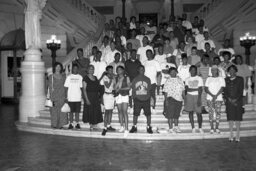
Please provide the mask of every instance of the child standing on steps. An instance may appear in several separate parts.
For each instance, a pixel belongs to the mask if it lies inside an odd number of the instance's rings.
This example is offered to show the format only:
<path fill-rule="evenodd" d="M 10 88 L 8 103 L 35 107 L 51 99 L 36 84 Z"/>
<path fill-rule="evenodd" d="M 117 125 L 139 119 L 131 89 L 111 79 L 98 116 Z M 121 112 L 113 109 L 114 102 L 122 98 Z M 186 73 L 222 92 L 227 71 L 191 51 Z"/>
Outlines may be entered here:
<path fill-rule="evenodd" d="M 185 103 L 185 111 L 189 112 L 189 118 L 192 128 L 192 133 L 195 133 L 196 131 L 194 124 L 194 111 L 195 113 L 196 111 L 199 128 L 200 133 L 204 133 L 202 127 L 202 121 L 201 104 L 202 106 L 201 98 L 203 86 L 203 79 L 199 76 L 197 76 L 197 67 L 193 65 L 192 65 L 189 70 L 191 75 L 187 80 L 186 78 L 185 85 L 186 94 Z"/>
<path fill-rule="evenodd" d="M 73 121 L 73 116 L 75 113 L 76 129 L 80 129 L 79 120 L 79 114 L 81 110 L 82 89 L 83 86 L 82 81 L 83 79 L 81 75 L 79 74 L 78 73 L 78 66 L 77 64 L 73 64 L 72 70 L 72 74 L 69 75 L 66 79 L 64 86 L 66 90 L 66 100 L 68 103 L 70 107 L 69 120 L 69 125 L 68 129 L 73 129 L 74 126 Z"/>

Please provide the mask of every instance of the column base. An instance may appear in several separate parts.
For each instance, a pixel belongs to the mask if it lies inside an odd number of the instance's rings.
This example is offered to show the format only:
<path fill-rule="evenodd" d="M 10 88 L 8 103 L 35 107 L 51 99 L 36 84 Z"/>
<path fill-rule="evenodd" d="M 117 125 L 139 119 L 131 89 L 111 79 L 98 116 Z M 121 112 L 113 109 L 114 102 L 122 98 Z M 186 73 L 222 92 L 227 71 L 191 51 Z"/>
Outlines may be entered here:
<path fill-rule="evenodd" d="M 40 61 L 37 61 L 39 57 L 41 60 L 41 54 L 39 50 L 35 49 L 29 49 L 25 52 L 25 61 L 21 63 L 22 82 L 22 94 L 20 98 L 19 111 L 19 121 L 22 122 L 28 122 L 28 117 L 34 117 L 39 116 L 39 111 L 44 109 L 45 97 L 45 67 L 44 62 Z M 36 61 L 31 61 L 34 56 L 35 60 Z"/>
<path fill-rule="evenodd" d="M 253 101 L 254 109 L 256 112 L 256 95 L 253 95 Z"/>

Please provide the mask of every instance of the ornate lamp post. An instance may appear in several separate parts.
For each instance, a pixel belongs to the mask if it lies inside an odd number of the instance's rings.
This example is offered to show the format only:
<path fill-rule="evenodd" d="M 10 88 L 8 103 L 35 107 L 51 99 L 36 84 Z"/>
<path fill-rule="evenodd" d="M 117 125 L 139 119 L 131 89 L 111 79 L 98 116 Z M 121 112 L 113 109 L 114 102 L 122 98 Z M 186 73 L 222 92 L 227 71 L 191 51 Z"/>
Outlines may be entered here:
<path fill-rule="evenodd" d="M 61 44 L 61 40 L 57 40 L 56 35 L 52 35 L 51 37 L 52 38 L 46 41 L 47 48 L 51 50 L 52 64 L 52 69 L 54 72 L 54 66 L 56 62 L 56 56 L 57 58 L 56 53 L 56 52 L 59 48 L 60 50 Z"/>
<path fill-rule="evenodd" d="M 245 36 L 240 37 L 240 45 L 245 48 L 245 52 L 246 62 L 247 65 L 250 65 L 250 57 L 251 51 L 250 53 L 250 48 L 255 45 L 256 37 L 256 36 L 251 36 L 249 32 L 244 35 Z"/>

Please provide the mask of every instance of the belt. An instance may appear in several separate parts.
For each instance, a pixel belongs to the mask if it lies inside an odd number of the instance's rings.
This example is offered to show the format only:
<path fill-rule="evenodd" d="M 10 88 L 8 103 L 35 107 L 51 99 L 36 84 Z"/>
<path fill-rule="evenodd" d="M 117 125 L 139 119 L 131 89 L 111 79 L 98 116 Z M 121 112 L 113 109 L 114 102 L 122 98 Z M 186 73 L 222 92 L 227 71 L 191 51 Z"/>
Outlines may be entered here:
<path fill-rule="evenodd" d="M 112 94 L 112 92 L 105 92 L 105 94 Z"/>

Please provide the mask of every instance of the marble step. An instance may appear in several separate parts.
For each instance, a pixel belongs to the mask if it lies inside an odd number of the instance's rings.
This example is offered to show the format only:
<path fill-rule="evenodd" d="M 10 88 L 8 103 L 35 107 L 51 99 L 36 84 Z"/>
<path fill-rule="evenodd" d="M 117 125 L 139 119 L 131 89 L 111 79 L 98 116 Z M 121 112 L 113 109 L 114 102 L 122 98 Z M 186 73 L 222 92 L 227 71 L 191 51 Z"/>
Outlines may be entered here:
<path fill-rule="evenodd" d="M 159 106 L 156 106 L 155 113 L 156 114 L 161 114 L 162 116 L 163 109 L 163 105 Z M 246 111 L 250 111 L 254 110 L 254 105 L 252 104 L 247 104 L 244 106 L 245 110 Z M 39 113 L 43 115 L 47 113 L 48 113 L 49 116 L 49 108 L 45 108 L 44 110 L 39 111 Z M 226 109 L 225 105 L 222 105 L 221 112 L 224 113 L 225 113 L 225 109 Z M 118 111 L 117 112 L 117 107 L 115 107 L 114 111 L 113 109 L 113 114 L 117 113 Z M 82 106 L 80 114 L 84 113 L 83 112 L 83 108 Z M 128 113 L 131 113 L 130 108 L 128 108 Z"/>
<path fill-rule="evenodd" d="M 161 114 L 152 114 L 151 116 L 151 120 L 154 122 L 159 122 L 166 121 L 166 118 Z M 244 119 L 256 119 L 256 112 L 252 111 L 247 111 L 243 116 Z M 189 120 L 188 114 L 182 114 L 179 119 L 179 122 L 188 122 Z M 44 112 L 40 113 L 40 118 L 50 119 L 50 114 L 47 110 L 47 112 Z M 116 113 L 112 115 L 112 122 L 119 121 L 118 114 Z M 138 121 L 139 122 L 145 122 L 146 120 L 146 118 L 143 114 L 139 116 Z M 227 119 L 227 117 L 226 113 L 221 113 L 221 121 L 226 121 Z M 202 114 L 203 120 L 209 120 L 209 115 L 207 114 Z M 133 118 L 133 114 L 128 114 L 129 120 L 132 120 Z M 194 115 L 194 119 L 197 120 L 197 117 L 195 113 Z M 82 115 L 81 113 L 79 117 L 81 121 L 82 119 Z"/>
<path fill-rule="evenodd" d="M 204 134 L 196 133 L 191 133 L 191 130 L 185 130 L 181 133 L 176 134 L 162 133 L 158 133 L 156 132 L 157 130 L 154 131 L 154 134 L 148 134 L 144 131 L 140 129 L 138 133 L 130 134 L 124 138 L 123 133 L 115 132 L 107 132 L 107 136 L 101 136 L 101 131 L 100 129 L 95 131 L 89 131 L 89 129 L 73 130 L 68 130 L 64 129 L 60 130 L 56 129 L 53 129 L 48 126 L 30 124 L 28 123 L 24 123 L 16 122 L 16 127 L 17 125 L 18 130 L 30 132 L 34 133 L 38 133 L 54 135 L 70 136 L 75 137 L 97 138 L 112 139 L 127 139 L 142 140 L 146 140 L 146 143 L 151 143 L 156 140 L 181 140 L 202 139 L 207 139 L 228 138 L 229 134 L 228 129 L 225 128 L 221 129 L 221 134 L 208 134 L 209 130 L 205 129 L 205 133 Z M 250 126 L 252 127 L 241 128 L 240 136 L 245 137 L 256 136 L 256 126 Z"/>
<path fill-rule="evenodd" d="M 51 122 L 49 118 L 45 118 L 38 117 L 34 118 L 29 118 L 29 123 L 36 125 L 41 125 L 50 126 L 51 124 Z M 241 127 L 247 127 L 256 126 L 256 118 L 244 118 L 243 122 L 241 122 Z M 167 120 L 165 119 L 160 120 L 162 121 L 155 122 L 153 119 L 151 125 L 155 128 L 168 128 Z M 191 129 L 191 125 L 189 121 L 187 120 L 188 121 L 179 122 L 179 127 L 182 129 Z M 147 127 L 146 121 L 143 121 L 139 120 L 137 125 L 138 129 L 145 129 L 146 125 Z M 220 124 L 220 128 L 228 128 L 228 122 L 225 120 L 221 120 Z M 208 121 L 209 120 L 205 120 L 204 119 L 202 128 L 210 129 L 210 125 Z M 114 120 L 116 121 L 112 121 L 112 127 L 116 128 L 117 130 L 120 126 L 118 120 Z M 82 128 L 89 128 L 89 124 L 85 124 L 80 121 L 80 124 Z M 132 121 L 132 119 L 129 119 L 129 128 L 131 128 L 133 124 Z M 99 123 L 101 124 L 98 124 L 98 127 L 102 129 L 103 127 L 103 123 Z M 195 125 L 197 128 L 197 122 L 195 119 Z M 68 125 L 66 125 L 65 127 L 66 129 Z"/>

